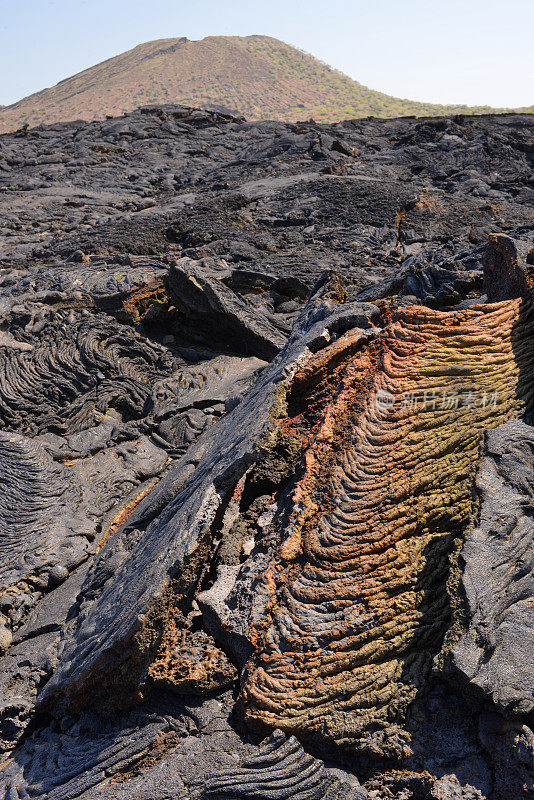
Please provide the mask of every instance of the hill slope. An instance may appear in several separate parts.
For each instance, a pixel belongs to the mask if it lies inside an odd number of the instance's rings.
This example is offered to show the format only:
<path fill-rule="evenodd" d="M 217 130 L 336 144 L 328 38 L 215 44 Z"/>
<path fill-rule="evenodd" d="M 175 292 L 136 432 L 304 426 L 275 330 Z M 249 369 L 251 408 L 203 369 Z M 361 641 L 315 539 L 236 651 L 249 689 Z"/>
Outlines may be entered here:
<path fill-rule="evenodd" d="M 439 106 L 395 98 L 369 89 L 311 56 L 274 38 L 259 35 L 244 37 L 210 37 L 192 42 L 185 38 L 157 40 L 140 45 L 129 51 L 99 64 L 0 110 L 0 132 L 13 130 L 25 123 L 31 125 L 76 119 L 95 119 L 127 112 L 145 104 L 173 102 L 242 114 L 249 119 L 276 119 L 291 121 L 312 117 L 319 121 L 335 121 L 345 118 L 369 116 L 436 115 L 458 112 L 484 113 L 490 111 L 489 107 L 469 109 L 465 106 Z"/>

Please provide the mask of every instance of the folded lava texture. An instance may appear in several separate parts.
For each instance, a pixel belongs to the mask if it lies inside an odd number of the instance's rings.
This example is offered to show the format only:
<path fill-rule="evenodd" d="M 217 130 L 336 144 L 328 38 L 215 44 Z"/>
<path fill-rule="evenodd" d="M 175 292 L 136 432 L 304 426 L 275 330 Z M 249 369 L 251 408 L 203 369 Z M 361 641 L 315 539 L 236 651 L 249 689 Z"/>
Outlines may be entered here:
<path fill-rule="evenodd" d="M 337 125 L 254 123 L 189 109 L 159 106 L 100 123 L 70 123 L 0 136 L 1 257 L 0 304 L 0 788 L 11 800 L 272 800 L 292 797 L 304 800 L 527 800 L 534 790 L 533 684 L 534 304 L 531 120 L 515 115 L 496 118 L 344 122 Z"/>
<path fill-rule="evenodd" d="M 253 800 L 339 800 L 362 800 L 365 796 L 360 787 L 354 788 L 328 772 L 322 762 L 306 754 L 297 740 L 293 737 L 287 739 L 281 731 L 275 731 L 252 756 L 242 762 L 239 768 L 228 773 L 215 776 L 208 781 L 202 796 L 203 800 Z"/>
<path fill-rule="evenodd" d="M 0 585 L 3 589 L 17 583 L 24 574 L 41 569 L 46 565 L 53 569 L 55 564 L 76 566 L 87 557 L 88 543 L 84 535 L 92 532 L 94 526 L 84 514 L 75 515 L 79 502 L 73 480 L 69 481 L 68 471 L 55 463 L 48 453 L 34 441 L 18 434 L 0 433 L 0 457 L 2 464 L 2 493 L 0 499 L 0 553 Z"/>
<path fill-rule="evenodd" d="M 278 421 L 286 434 L 302 440 L 305 448 L 303 472 L 295 482 L 278 553 L 265 572 L 261 589 L 268 597 L 263 615 L 255 619 L 250 637 L 254 650 L 246 668 L 241 697 L 249 722 L 278 726 L 305 735 L 312 732 L 345 745 L 367 739 L 370 748 L 389 752 L 403 744 L 395 735 L 397 722 L 425 682 L 431 661 L 439 649 L 450 620 L 449 574 L 460 536 L 472 517 L 472 476 L 479 456 L 483 432 L 502 423 L 532 402 L 532 384 L 534 318 L 531 300 L 515 299 L 446 313 L 408 307 L 392 312 L 391 320 L 371 342 L 363 345 L 359 334 L 349 333 L 313 357 L 294 377 L 288 393 L 288 415 Z"/>
<path fill-rule="evenodd" d="M 456 598 L 454 576 L 463 533 L 473 519 L 473 479 L 485 431 L 503 423 L 532 404 L 534 312 L 531 297 L 522 297 L 445 312 L 419 307 L 382 305 L 381 318 L 377 307 L 338 303 L 339 284 L 334 279 L 322 287 L 287 347 L 202 450 L 198 467 L 120 565 L 120 571 L 83 610 L 65 643 L 64 658 L 41 696 L 42 708 L 65 697 L 70 708 L 82 708 L 89 693 L 115 703 L 141 685 L 145 672 L 166 685 L 191 680 L 178 664 L 192 657 L 189 643 L 168 631 L 183 624 L 185 608 L 198 593 L 216 540 L 221 573 L 236 580 L 219 609 L 213 588 L 197 596 L 216 639 L 227 645 L 243 669 L 239 706 L 247 723 L 258 730 L 280 727 L 311 741 L 331 743 L 384 757 L 401 758 L 409 744 L 404 725 L 408 707 L 427 682 L 432 663 L 452 622 Z M 267 468 L 276 498 L 269 508 L 274 546 L 256 562 L 254 550 L 242 567 L 232 567 L 232 553 L 238 551 L 239 515 L 255 496 L 264 496 L 257 510 L 266 511 L 269 485 L 261 474 Z M 192 674 L 219 674 L 222 688 L 232 675 L 221 654 L 203 652 Z M 293 466 L 294 478 L 280 473 L 270 461 L 277 448 Z M 99 556 L 103 565 L 124 534 L 121 529 Z M 248 609 L 239 598 L 254 597 Z M 356 327 L 357 311 L 366 328 Z M 382 326 L 372 327 L 369 314 Z M 198 692 L 207 679 L 199 677 Z"/>

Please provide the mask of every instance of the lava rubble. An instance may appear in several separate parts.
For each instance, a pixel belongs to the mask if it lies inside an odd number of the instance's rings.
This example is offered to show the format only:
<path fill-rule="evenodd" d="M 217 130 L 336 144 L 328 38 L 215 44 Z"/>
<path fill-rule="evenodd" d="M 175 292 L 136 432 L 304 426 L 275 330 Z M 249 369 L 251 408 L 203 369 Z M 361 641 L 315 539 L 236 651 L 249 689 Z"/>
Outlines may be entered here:
<path fill-rule="evenodd" d="M 534 244 L 533 119 L 518 115 L 283 124 L 246 120 L 177 106 L 156 106 L 102 122 L 71 122 L 0 136 L 0 424 L 0 783 L 7 799 L 166 800 L 364 800 L 527 800 L 534 790 L 533 560 Z"/>

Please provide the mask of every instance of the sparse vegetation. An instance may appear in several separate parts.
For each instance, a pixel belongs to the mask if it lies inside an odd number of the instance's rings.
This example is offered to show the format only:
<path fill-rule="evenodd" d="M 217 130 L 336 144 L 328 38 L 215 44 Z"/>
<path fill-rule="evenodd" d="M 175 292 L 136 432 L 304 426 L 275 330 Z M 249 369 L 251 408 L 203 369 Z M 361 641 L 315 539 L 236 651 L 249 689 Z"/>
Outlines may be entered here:
<path fill-rule="evenodd" d="M 208 37 L 199 41 L 189 41 L 185 38 L 157 40 L 140 45 L 132 50 L 108 60 L 14 104 L 0 109 L 0 133 L 16 129 L 26 120 L 30 125 L 73 119 L 98 119 L 123 113 L 146 103 L 169 102 L 206 107 L 243 115 L 250 119 L 272 119 L 295 121 L 311 118 L 323 122 L 366 116 L 393 117 L 410 115 L 427 116 L 464 113 L 479 114 L 506 110 L 487 107 L 445 106 L 422 103 L 397 98 L 369 89 L 303 51 L 270 37 L 257 35 L 246 37 Z M 519 110 L 533 113 L 533 106 Z"/>

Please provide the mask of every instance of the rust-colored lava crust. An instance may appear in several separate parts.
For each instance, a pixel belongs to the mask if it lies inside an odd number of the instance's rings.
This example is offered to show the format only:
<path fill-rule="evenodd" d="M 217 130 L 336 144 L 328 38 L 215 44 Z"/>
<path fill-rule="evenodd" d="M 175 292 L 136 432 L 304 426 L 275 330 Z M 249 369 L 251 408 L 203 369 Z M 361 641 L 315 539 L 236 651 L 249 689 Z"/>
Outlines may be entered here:
<path fill-rule="evenodd" d="M 484 432 L 506 421 L 532 400 L 532 338 L 534 319 L 531 297 L 518 298 L 446 312 L 416 306 L 399 308 L 379 334 L 352 331 L 315 356 L 295 375 L 288 393 L 289 415 L 279 421 L 284 431 L 307 441 L 302 470 L 292 489 L 290 521 L 282 533 L 282 543 L 265 574 L 263 590 L 272 594 L 262 620 L 248 633 L 255 649 L 245 671 L 240 701 L 247 720 L 254 727 L 281 728 L 306 738 L 319 738 L 385 755 L 402 755 L 406 742 L 402 726 L 408 705 L 422 688 L 451 621 L 451 601 L 448 590 L 452 561 L 473 513 L 473 479 Z"/>

